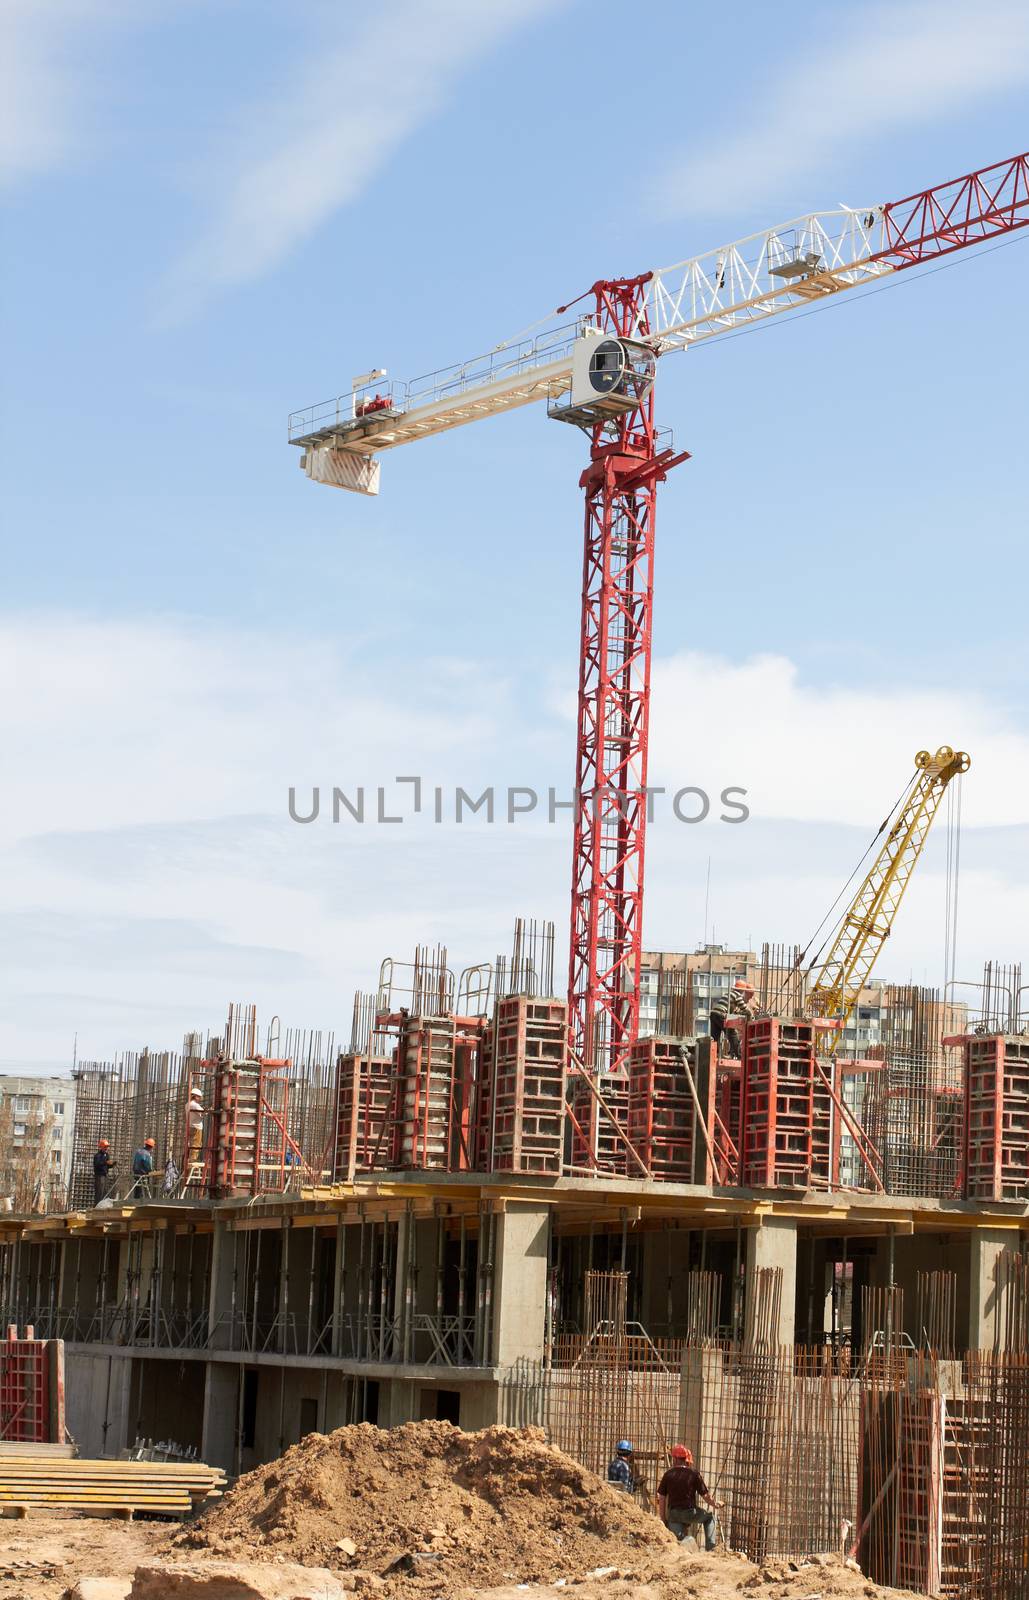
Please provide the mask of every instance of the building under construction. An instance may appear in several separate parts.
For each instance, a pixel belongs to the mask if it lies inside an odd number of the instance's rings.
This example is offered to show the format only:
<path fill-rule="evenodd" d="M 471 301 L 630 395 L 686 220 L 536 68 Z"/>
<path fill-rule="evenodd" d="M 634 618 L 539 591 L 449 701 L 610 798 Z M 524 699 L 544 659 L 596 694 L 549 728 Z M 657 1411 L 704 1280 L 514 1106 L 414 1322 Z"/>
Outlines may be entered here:
<path fill-rule="evenodd" d="M 436 1416 L 472 1429 L 493 1421 L 536 1422 L 587 1465 L 602 1469 L 615 1437 L 632 1437 L 651 1493 L 675 1438 L 690 1441 L 723 1511 L 725 1537 L 754 1556 L 848 1548 L 877 1580 L 942 1594 L 1022 1594 L 1029 1501 L 1023 1446 L 1029 1415 L 1029 1042 L 1001 998 L 1017 991 L 1011 974 L 988 973 L 982 1013 L 963 1034 L 940 1036 L 941 999 L 924 989 L 891 989 L 885 1035 L 866 1058 L 834 1053 L 832 1024 L 802 1014 L 731 1016 L 720 1046 L 702 1033 L 640 1036 L 623 1074 L 587 1075 L 570 1052 L 567 1002 L 554 996 L 552 928 L 519 923 L 511 955 L 454 975 L 441 948 L 383 964 L 378 991 L 358 997 L 346 1049 L 327 1036 L 259 1026 L 252 1010 L 233 1007 L 221 1034 L 189 1037 L 181 1055 L 144 1052 L 79 1069 L 73 1196 L 59 1213 L 0 1216 L 0 1303 L 5 1323 L 64 1340 L 69 1428 L 84 1453 L 114 1453 L 140 1436 L 171 1437 L 233 1473 L 273 1457 L 305 1432 L 363 1419 L 385 1425 Z M 114 1196 L 94 1206 L 89 1155 L 102 1128 L 122 1165 Z M 133 1193 L 128 1156 L 148 1131 L 160 1158 L 151 1191 Z"/>

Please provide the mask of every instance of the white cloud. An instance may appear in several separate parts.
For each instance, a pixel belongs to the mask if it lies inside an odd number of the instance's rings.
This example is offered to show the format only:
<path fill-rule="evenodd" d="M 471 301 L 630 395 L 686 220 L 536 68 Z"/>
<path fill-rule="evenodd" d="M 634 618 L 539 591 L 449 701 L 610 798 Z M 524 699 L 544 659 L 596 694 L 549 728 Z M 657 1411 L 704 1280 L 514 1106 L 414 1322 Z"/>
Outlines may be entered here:
<path fill-rule="evenodd" d="M 317 11 L 307 55 L 276 102 L 254 105 L 231 151 L 212 155 L 212 218 L 209 229 L 177 265 L 168 288 L 170 309 L 177 312 L 215 289 L 255 279 L 273 268 L 335 211 L 358 197 L 395 149 L 444 104 L 458 76 L 517 27 L 555 9 L 561 0 L 393 0 L 386 6 Z"/>
<path fill-rule="evenodd" d="M 875 828 L 914 771 L 914 752 L 947 744 L 970 752 L 973 765 L 963 784 L 963 815 L 969 826 L 993 826 L 1029 822 L 1025 799 L 1029 786 L 1029 737 L 994 701 L 971 690 L 960 693 L 905 681 L 888 690 L 857 685 L 804 683 L 788 658 L 769 655 L 738 661 L 687 653 L 657 661 L 654 667 L 651 758 L 653 781 L 696 782 L 717 792 L 727 782 L 745 785 L 754 814 L 763 818 L 831 821 Z"/>
<path fill-rule="evenodd" d="M 725 116 L 699 142 L 670 163 L 657 185 L 657 202 L 666 214 L 733 214 L 780 195 L 798 210 L 815 202 L 807 192 L 810 180 L 837 167 L 850 148 L 880 140 L 908 126 L 950 118 L 977 103 L 1023 86 L 1029 79 L 1029 10 L 1022 0 L 990 0 L 978 6 L 963 0 L 904 0 L 900 2 L 843 9 L 833 42 L 794 61 L 795 52 L 749 110 L 727 99 Z M 889 198 L 878 194 L 848 197 L 855 205 Z"/>
<path fill-rule="evenodd" d="M 91 74 L 82 64 L 88 35 L 121 12 L 119 0 L 4 0 L 0 8 L 0 184 L 9 184 L 63 165 L 77 153 L 83 137 L 82 119 L 91 93 Z"/>
<path fill-rule="evenodd" d="M 40 616 L 0 622 L 0 682 L 18 687 L 0 698 L 5 777 L 0 796 L 0 957 L 7 981 L 0 1005 L 0 1057 L 59 1059 L 78 1028 L 84 1055 L 137 1045 L 174 1046 L 187 1028 L 217 1025 L 228 999 L 257 1002 L 262 1017 L 345 1032 L 353 990 L 372 986 L 383 954 L 407 958 L 416 942 L 446 942 L 456 969 L 508 948 L 513 915 L 553 916 L 564 938 L 569 864 L 568 824 L 436 826 L 429 815 L 397 826 L 294 825 L 286 816 L 287 785 L 374 783 L 415 771 L 440 784 L 567 783 L 572 733 L 564 715 L 546 707 L 544 684 L 510 686 L 477 663 L 423 660 L 409 682 L 388 685 L 379 652 L 323 641 L 157 620 L 134 623 Z M 646 943 L 687 949 L 702 938 L 706 867 L 712 857 L 712 921 L 720 939 L 803 942 L 833 899 L 910 770 L 915 747 L 948 739 L 969 748 L 960 947 L 965 976 L 974 976 L 985 955 L 1017 960 L 1029 910 L 1029 738 L 983 698 L 914 687 L 891 692 L 807 684 L 782 657 L 736 661 L 687 654 L 657 661 L 654 677 L 652 783 L 746 786 L 755 816 L 746 826 L 684 826 L 662 811 L 649 836 Z M 939 983 L 943 949 L 943 832 L 938 830 L 901 915 L 882 975 Z"/>

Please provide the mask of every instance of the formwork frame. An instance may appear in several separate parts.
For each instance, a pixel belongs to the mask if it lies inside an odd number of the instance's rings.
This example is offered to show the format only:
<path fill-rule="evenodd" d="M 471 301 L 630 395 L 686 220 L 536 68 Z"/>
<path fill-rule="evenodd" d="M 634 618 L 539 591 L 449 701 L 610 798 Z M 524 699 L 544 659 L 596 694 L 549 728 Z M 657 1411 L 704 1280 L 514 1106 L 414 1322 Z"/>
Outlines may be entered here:
<path fill-rule="evenodd" d="M 203 1123 L 199 1158 L 194 1127 L 187 1129 L 182 1185 L 188 1188 L 198 1181 L 205 1193 L 214 1196 L 284 1191 L 291 1173 L 310 1175 L 303 1151 L 288 1130 L 291 1059 L 256 1056 L 251 1059 L 206 1058 L 187 1072 L 187 1105 L 196 1098 L 203 1107 Z"/>
<path fill-rule="evenodd" d="M 817 1069 L 816 1030 L 813 1022 L 766 1017 L 749 1022 L 743 1030 L 741 1183 L 748 1187 L 798 1186 L 827 1188 L 833 1183 L 831 1095 Z"/>
<path fill-rule="evenodd" d="M 963 1191 L 967 1198 L 994 1199 L 1025 1199 L 1029 1191 L 1029 1038 L 999 1034 L 983 1037 L 971 1037 L 960 1040 L 965 1052 L 965 1087 L 963 1145 Z"/>
<path fill-rule="evenodd" d="M 390 1163 L 394 1168 L 420 1170 L 473 1170 L 477 1143 L 478 1062 L 486 1023 L 481 1017 L 458 1017 L 452 1014 L 414 1016 L 402 1011 L 396 1018 L 380 1019 L 399 1028 L 389 1132 Z"/>
<path fill-rule="evenodd" d="M 63 1443 L 65 1439 L 63 1344 L 59 1341 L 36 1338 L 34 1326 L 28 1326 L 22 1335 L 13 1324 L 0 1341 L 0 1441 L 7 1443 Z"/>
<path fill-rule="evenodd" d="M 566 1111 L 570 1129 L 570 1169 L 578 1172 L 621 1174 L 626 1171 L 627 1147 L 632 1148 L 626 1131 L 629 1097 L 629 1080 L 627 1072 L 610 1073 L 598 1078 L 584 1070 L 574 1070 L 571 1075 Z M 642 1158 L 637 1157 L 638 1166 L 643 1166 Z"/>
<path fill-rule="evenodd" d="M 488 1048 L 484 1053 L 478 1154 L 484 1170 L 561 1174 L 565 1100 L 568 1067 L 567 1004 L 558 999 L 538 999 L 521 994 L 498 998 Z"/>
<path fill-rule="evenodd" d="M 340 1054 L 337 1066 L 335 1093 L 335 1139 L 333 1163 L 333 1180 L 352 1182 L 356 1173 L 372 1170 L 383 1144 L 394 1092 L 394 1068 L 391 1060 L 367 1053 Z"/>
<path fill-rule="evenodd" d="M 683 1039 L 653 1036 L 639 1039 L 630 1051 L 627 1129 L 631 1143 L 655 1180 L 708 1184 L 721 1180 L 717 1129 L 715 1050 L 711 1039 Z"/>

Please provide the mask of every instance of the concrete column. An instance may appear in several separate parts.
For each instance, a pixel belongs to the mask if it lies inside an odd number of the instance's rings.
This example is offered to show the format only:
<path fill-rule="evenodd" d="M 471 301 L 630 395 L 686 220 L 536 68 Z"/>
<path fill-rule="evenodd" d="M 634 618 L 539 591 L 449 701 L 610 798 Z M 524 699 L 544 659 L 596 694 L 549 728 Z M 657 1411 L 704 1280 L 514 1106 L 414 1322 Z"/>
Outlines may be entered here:
<path fill-rule="evenodd" d="M 970 1349 L 990 1349 L 1002 1347 L 1004 1336 L 1004 1322 L 1005 1310 L 1003 1286 L 997 1278 L 1002 1256 L 1017 1251 L 1020 1236 L 1017 1231 L 984 1227 L 973 1230 L 970 1239 L 970 1271 L 968 1344 Z"/>
<path fill-rule="evenodd" d="M 343 1302 L 345 1279 L 345 1267 L 347 1251 L 345 1227 L 341 1213 L 337 1219 L 333 1287 L 331 1349 L 333 1355 L 339 1357 L 343 1352 Z"/>
<path fill-rule="evenodd" d="M 460 1392 L 460 1427 L 467 1432 L 473 1432 L 507 1420 L 503 1414 L 503 1393 L 501 1385 L 493 1382 L 462 1384 Z M 517 1425 L 535 1423 L 542 1426 L 544 1422 L 542 1415 L 524 1415 L 518 1414 Z"/>
<path fill-rule="evenodd" d="M 397 1323 L 397 1334 L 393 1351 L 395 1359 L 410 1361 L 414 1358 L 413 1320 L 417 1307 L 417 1300 L 419 1228 L 414 1216 L 413 1207 L 409 1205 L 407 1211 L 397 1219 L 397 1245 L 394 1276 L 394 1311 Z"/>
<path fill-rule="evenodd" d="M 497 1219 L 493 1314 L 493 1358 L 496 1365 L 505 1367 L 522 1358 L 542 1360 L 544 1353 L 549 1237 L 549 1211 L 546 1207 L 508 1202 L 507 1208 Z"/>
<path fill-rule="evenodd" d="M 208 1362 L 206 1366 L 204 1393 L 204 1406 L 201 1455 L 206 1464 L 219 1467 L 230 1473 L 236 1472 L 236 1443 L 239 1396 L 240 1369 L 229 1362 Z"/>
<path fill-rule="evenodd" d="M 403 1379 L 380 1380 L 379 1395 L 379 1426 L 386 1428 L 396 1427 L 406 1422 L 418 1420 L 418 1386 L 414 1381 Z"/>
<path fill-rule="evenodd" d="M 795 1340 L 795 1315 L 797 1272 L 797 1224 L 791 1220 L 769 1217 L 760 1226 L 747 1229 L 745 1326 L 747 1337 L 751 1335 L 754 1304 L 755 1273 L 761 1268 L 779 1268 L 783 1271 L 778 1327 L 771 1331 L 780 1344 L 793 1344 Z"/>
<path fill-rule="evenodd" d="M 232 1347 L 232 1330 L 230 1315 L 234 1308 L 234 1237 L 225 1223 L 216 1222 L 212 1239 L 209 1294 L 208 1301 L 208 1342 L 212 1349 L 228 1349 Z"/>
<path fill-rule="evenodd" d="M 687 1347 L 684 1352 L 680 1386 L 678 1438 L 694 1448 L 703 1440 L 713 1462 L 726 1460 L 731 1448 L 735 1420 L 738 1380 L 734 1380 L 731 1391 L 733 1402 L 728 1408 L 718 1404 L 726 1388 L 723 1356 L 719 1350 L 708 1347 Z"/>

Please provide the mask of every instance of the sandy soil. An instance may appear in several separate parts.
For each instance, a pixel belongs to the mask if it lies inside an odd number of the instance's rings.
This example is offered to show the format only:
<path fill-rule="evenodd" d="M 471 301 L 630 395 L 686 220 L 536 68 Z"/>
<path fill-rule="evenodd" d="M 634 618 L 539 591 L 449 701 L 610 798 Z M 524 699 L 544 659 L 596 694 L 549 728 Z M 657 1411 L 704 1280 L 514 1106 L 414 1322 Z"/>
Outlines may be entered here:
<path fill-rule="evenodd" d="M 597 1575 L 578 1574 L 554 1584 L 502 1585 L 489 1588 L 454 1587 L 454 1600 L 611 1600 L 894 1600 L 901 1592 L 877 1588 L 857 1572 L 826 1556 L 798 1564 L 772 1561 L 760 1568 L 742 1558 L 720 1551 L 712 1555 L 685 1553 L 676 1546 L 635 1565 L 615 1566 L 614 1571 Z M 0 1600 L 57 1600 L 81 1576 L 130 1576 L 139 1561 L 167 1554 L 181 1560 L 184 1551 L 170 1548 L 177 1529 L 168 1524 L 88 1519 L 71 1514 L 38 1512 L 21 1522 L 0 1521 Z M 421 1578 L 408 1578 L 406 1592 L 415 1600 L 427 1595 Z M 12 1575 L 14 1563 L 35 1563 L 35 1572 L 27 1567 Z M 197 1551 L 194 1558 L 200 1566 L 205 1558 Z"/>
<path fill-rule="evenodd" d="M 81 1576 L 131 1575 L 137 1563 L 153 1555 L 170 1554 L 171 1539 L 180 1531 L 177 1522 L 128 1522 L 84 1517 L 74 1513 L 31 1511 L 28 1517 L 18 1521 L 0 1520 L 0 1600 L 56 1600 Z"/>

